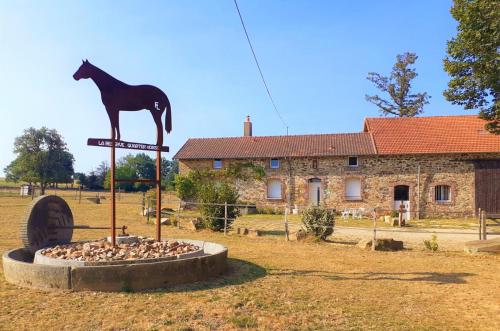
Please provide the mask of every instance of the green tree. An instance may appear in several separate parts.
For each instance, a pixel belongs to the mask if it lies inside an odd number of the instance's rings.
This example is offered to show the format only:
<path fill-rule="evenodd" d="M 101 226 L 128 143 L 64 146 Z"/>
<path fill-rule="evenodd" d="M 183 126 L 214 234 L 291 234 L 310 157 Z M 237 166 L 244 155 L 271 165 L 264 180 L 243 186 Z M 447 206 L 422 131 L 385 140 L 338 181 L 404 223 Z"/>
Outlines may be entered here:
<path fill-rule="evenodd" d="M 68 181 L 74 173 L 73 165 L 74 159 L 73 155 L 67 150 L 66 144 L 58 132 L 54 129 L 48 129 L 45 127 L 38 129 L 32 128 L 25 129 L 23 134 L 15 139 L 14 146 L 14 153 L 18 156 L 4 170 L 8 179 L 15 180 L 21 180 L 33 183 L 39 183 L 41 190 L 41 195 L 45 194 L 45 190 L 48 184 L 60 181 Z"/>
<path fill-rule="evenodd" d="M 162 170 L 161 168 L 162 176 L 162 183 L 167 190 L 171 190 L 175 189 L 175 178 L 179 171 L 178 161 L 174 160 L 170 161 L 163 158 L 162 161 Z"/>
<path fill-rule="evenodd" d="M 393 115 L 401 117 L 413 117 L 423 112 L 424 105 L 429 103 L 428 100 L 430 97 L 426 92 L 420 93 L 411 93 L 411 81 L 418 75 L 414 69 L 409 67 L 418 59 L 417 54 L 408 52 L 401 55 L 397 55 L 397 60 L 392 69 L 390 78 L 373 72 L 368 73 L 367 79 L 374 83 L 377 88 L 383 92 L 388 93 L 391 100 L 384 99 L 377 95 L 369 96 L 365 96 L 366 100 L 374 104 L 378 107 L 380 112 L 384 115 Z"/>
<path fill-rule="evenodd" d="M 75 173 L 73 178 L 79 181 L 79 185 L 88 187 L 88 183 L 89 183 L 87 175 L 83 173 L 78 172 L 76 173 Z"/>
<path fill-rule="evenodd" d="M 496 0 L 455 0 L 451 12 L 452 16 L 458 21 L 458 34 L 448 42 L 447 47 L 448 56 L 444 59 L 444 69 L 451 77 L 447 88 L 444 92 L 446 99 L 454 104 L 461 105 L 468 110 L 475 109 L 479 110 L 479 116 L 488 121 L 486 127 L 491 133 L 500 134 L 500 2 Z"/>
<path fill-rule="evenodd" d="M 129 180 L 138 179 L 135 169 L 129 164 L 125 162 L 118 162 L 115 168 L 115 179 Z M 126 191 L 135 191 L 136 189 L 134 182 L 130 181 L 131 182 L 126 182 L 116 183 L 115 186 L 116 189 L 120 189 Z M 110 181 L 111 183 L 110 177 L 111 173 L 108 171 L 104 184 L 104 189 L 110 189 Z"/>
<path fill-rule="evenodd" d="M 108 164 L 106 161 L 102 161 L 98 166 L 96 170 L 92 172 L 95 176 L 95 183 L 94 185 L 95 189 L 101 189 L 105 187 L 105 182 L 106 178 L 110 175 L 108 173 L 110 169 Z"/>
<path fill-rule="evenodd" d="M 202 185 L 199 190 L 198 195 L 199 200 L 202 204 L 199 205 L 200 212 L 204 216 L 207 227 L 214 231 L 220 231 L 224 229 L 225 223 L 224 216 L 225 218 L 225 208 L 224 203 L 227 202 L 227 228 L 229 229 L 234 220 L 239 214 L 239 209 L 234 206 L 237 202 L 239 196 L 237 190 L 232 186 L 226 182 L 217 183 L 209 182 Z"/>

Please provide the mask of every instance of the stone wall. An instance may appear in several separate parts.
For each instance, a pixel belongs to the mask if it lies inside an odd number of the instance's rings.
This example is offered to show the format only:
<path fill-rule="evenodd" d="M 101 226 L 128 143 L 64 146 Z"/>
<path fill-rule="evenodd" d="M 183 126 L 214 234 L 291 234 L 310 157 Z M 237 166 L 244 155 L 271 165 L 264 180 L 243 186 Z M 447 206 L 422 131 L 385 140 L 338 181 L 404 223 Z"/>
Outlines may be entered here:
<path fill-rule="evenodd" d="M 309 204 L 309 180 L 314 178 L 321 179 L 321 199 L 327 206 L 340 210 L 347 208 L 371 208 L 378 207 L 389 211 L 394 209 L 394 186 L 399 185 L 409 185 L 409 198 L 412 217 L 416 217 L 418 209 L 421 217 L 445 215 L 451 217 L 469 215 L 474 215 L 475 199 L 474 165 L 467 160 L 493 158 L 500 159 L 500 153 L 479 155 L 463 154 L 422 155 L 360 156 L 358 167 L 348 167 L 347 157 L 309 158 L 295 158 L 290 161 L 281 160 L 280 169 L 269 169 L 269 159 L 255 159 L 250 162 L 262 165 L 266 170 L 266 176 L 262 181 L 252 180 L 235 180 L 242 201 L 255 203 L 260 207 L 283 206 L 289 193 L 291 204 L 303 208 Z M 361 183 L 361 199 L 355 201 L 347 200 L 345 196 L 345 183 L 348 178 L 358 178 Z M 185 174 L 194 169 L 212 169 L 212 160 L 180 160 L 180 173 Z M 435 185 L 449 185 L 451 189 L 451 201 L 446 203 L 434 202 L 434 189 Z M 267 199 L 267 182 L 275 179 L 282 181 L 282 199 Z M 247 162 L 251 160 L 223 160 L 223 167 L 233 162 Z M 287 180 L 289 169 L 288 163 L 291 169 L 290 181 Z M 317 168 L 313 168 L 313 160 L 317 160 Z M 420 165 L 420 175 L 417 174 Z"/>

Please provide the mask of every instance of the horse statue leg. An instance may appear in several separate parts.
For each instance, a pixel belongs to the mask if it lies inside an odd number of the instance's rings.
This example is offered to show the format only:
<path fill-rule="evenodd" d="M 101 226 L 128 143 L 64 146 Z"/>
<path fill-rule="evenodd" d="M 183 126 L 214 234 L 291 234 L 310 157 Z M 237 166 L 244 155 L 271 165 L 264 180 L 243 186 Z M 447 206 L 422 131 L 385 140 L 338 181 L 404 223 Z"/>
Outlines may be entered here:
<path fill-rule="evenodd" d="M 157 140 L 156 145 L 158 146 L 162 146 L 163 142 L 163 127 L 161 119 L 161 116 L 163 112 L 156 109 L 153 109 L 149 111 L 151 112 L 157 128 Z"/>
<path fill-rule="evenodd" d="M 119 121 L 119 116 L 118 118 L 119 113 L 118 110 L 111 109 L 107 107 L 106 110 L 107 111 L 110 122 L 111 128 L 111 139 L 113 139 L 120 140 Z"/>

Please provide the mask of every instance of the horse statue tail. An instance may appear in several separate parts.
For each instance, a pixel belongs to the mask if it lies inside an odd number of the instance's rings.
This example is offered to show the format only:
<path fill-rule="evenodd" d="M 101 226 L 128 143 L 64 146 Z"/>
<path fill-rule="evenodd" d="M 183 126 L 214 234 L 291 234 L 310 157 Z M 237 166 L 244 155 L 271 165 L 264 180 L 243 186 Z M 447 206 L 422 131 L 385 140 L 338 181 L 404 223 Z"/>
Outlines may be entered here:
<path fill-rule="evenodd" d="M 172 129 L 172 123 L 171 110 L 171 106 L 169 100 L 167 96 L 165 96 L 165 105 L 166 109 L 165 120 L 165 129 L 167 133 L 170 133 Z"/>

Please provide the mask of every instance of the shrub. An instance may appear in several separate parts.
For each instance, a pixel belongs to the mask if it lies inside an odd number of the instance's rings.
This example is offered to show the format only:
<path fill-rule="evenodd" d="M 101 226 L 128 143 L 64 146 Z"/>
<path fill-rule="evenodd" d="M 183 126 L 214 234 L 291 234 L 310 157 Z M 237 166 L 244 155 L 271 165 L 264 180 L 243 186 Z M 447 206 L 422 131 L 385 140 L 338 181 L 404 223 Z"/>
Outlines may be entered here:
<path fill-rule="evenodd" d="M 192 200 L 196 197 L 197 193 L 197 187 L 194 180 L 188 176 L 176 175 L 174 180 L 175 182 L 176 193 L 181 200 L 187 201 Z"/>
<path fill-rule="evenodd" d="M 335 224 L 334 216 L 334 212 L 328 209 L 323 206 L 312 206 L 303 210 L 301 214 L 301 219 L 304 226 L 307 232 L 322 240 L 324 240 L 333 233 L 333 228 Z"/>
<path fill-rule="evenodd" d="M 233 221 L 239 214 L 239 209 L 233 205 L 237 203 L 238 198 L 238 194 L 236 189 L 227 183 L 221 183 L 215 184 L 210 182 L 201 186 L 198 193 L 198 199 L 200 203 L 199 208 L 200 212 L 204 218 L 205 224 L 208 228 L 214 231 L 220 231 L 224 229 L 224 222 L 225 210 L 224 203 L 228 202 L 227 211 L 227 228 L 229 229 Z"/>
<path fill-rule="evenodd" d="M 433 236 L 432 234 L 431 240 L 424 240 L 424 244 L 426 248 L 427 249 L 433 251 L 437 251 L 439 247 L 438 244 L 437 240 L 437 236 L 434 234 Z"/>

